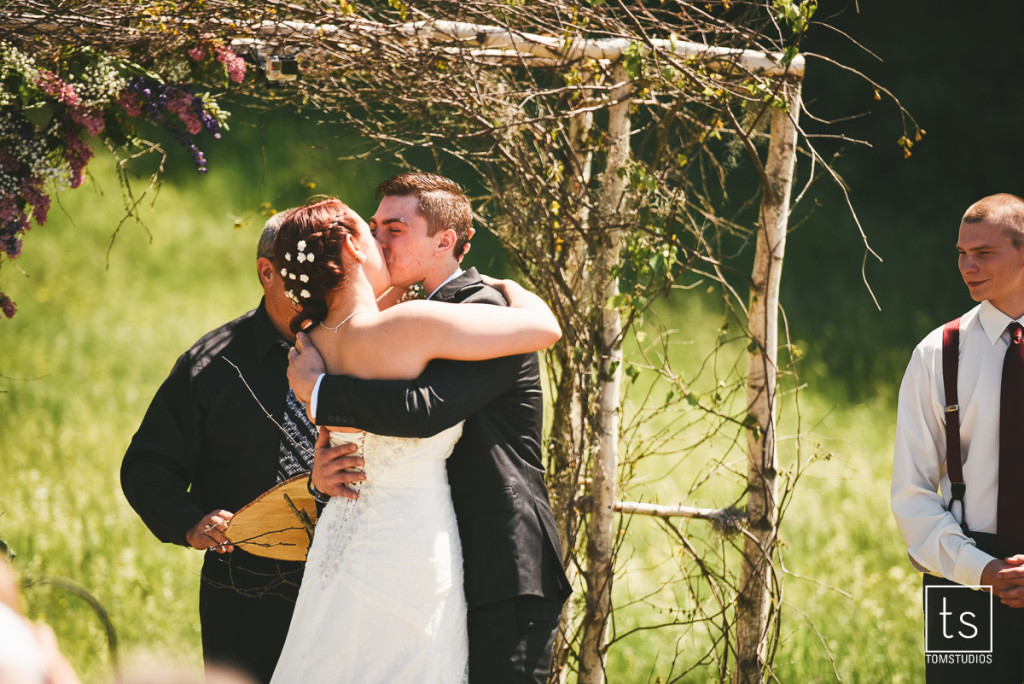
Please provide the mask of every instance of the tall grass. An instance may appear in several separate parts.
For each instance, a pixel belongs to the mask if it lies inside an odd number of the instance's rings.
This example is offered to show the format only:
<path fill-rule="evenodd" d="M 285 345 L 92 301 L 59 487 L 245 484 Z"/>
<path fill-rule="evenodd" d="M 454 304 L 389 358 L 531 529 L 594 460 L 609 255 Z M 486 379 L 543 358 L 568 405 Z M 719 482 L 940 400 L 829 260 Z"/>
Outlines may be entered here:
<path fill-rule="evenodd" d="M 154 656 L 195 668 L 201 663 L 197 608 L 199 553 L 157 542 L 124 501 L 117 476 L 121 457 L 150 400 L 175 358 L 203 333 L 253 307 L 260 297 L 253 256 L 261 218 L 252 212 L 264 200 L 283 208 L 311 192 L 296 182 L 316 159 L 273 152 L 264 163 L 258 149 L 248 169 L 215 169 L 208 178 L 166 185 L 144 212 L 148 230 L 129 222 L 109 244 L 122 210 L 111 168 L 98 159 L 90 186 L 61 195 L 48 224 L 29 233 L 22 258 L 3 268 L 4 287 L 20 304 L 12 321 L 0 321 L 0 534 L 18 554 L 14 564 L 22 578 L 68 578 L 85 588 L 107 608 L 127 660 Z M 864 404 L 840 405 L 812 386 L 800 396 L 806 447 L 832 456 L 813 466 L 798 487 L 782 533 L 787 576 L 777 676 L 784 682 L 847 681 L 915 681 L 921 678 L 921 626 L 917 576 L 910 569 L 889 512 L 888 483 L 894 403 L 890 386 Z M 84 601 L 68 591 L 36 584 L 25 592 L 30 616 L 50 622 L 84 682 L 107 681 L 112 673 L 101 622 Z M 684 663 L 699 645 L 665 631 L 643 630 L 619 640 L 609 654 L 609 682 L 657 682 L 677 656 Z M 661 556 L 662 534 L 651 521 L 636 519 L 626 540 L 629 571 L 615 588 L 622 604 L 658 588 L 666 606 L 672 602 L 675 563 Z M 338 193 L 364 212 L 372 208 L 371 183 L 387 174 L 375 167 L 337 167 L 321 160 L 317 191 Z M 648 489 L 641 483 L 634 492 L 672 504 L 689 485 L 687 466 L 666 460 L 647 467 L 673 472 Z M 718 315 L 683 301 L 665 316 L 678 318 L 686 331 L 716 330 Z M 659 620 L 654 608 L 639 603 L 616 614 L 615 634 Z M 782 443 L 783 459 L 795 458 L 792 441 Z M 685 333 L 697 348 L 708 343 L 697 333 Z M 485 254 L 474 249 L 469 258 L 476 265 Z M 687 681 L 705 681 L 708 673 L 698 672 Z M 710 507 L 727 501 L 689 502 Z"/>
<path fill-rule="evenodd" d="M 892 434 L 895 426 L 895 386 L 876 387 L 872 400 L 855 404 L 839 403 L 830 392 L 818 390 L 802 364 L 800 382 L 810 384 L 796 396 L 790 390 L 782 396 L 778 446 L 782 479 L 794 475 L 799 459 L 803 471 L 784 516 L 780 538 L 785 574 L 780 642 L 775 661 L 775 674 L 782 682 L 856 681 L 920 681 L 923 675 L 920 575 L 911 568 L 888 505 Z M 624 570 L 615 587 L 616 614 L 612 634 L 620 639 L 609 652 L 609 682 L 671 681 L 696 660 L 712 643 L 703 629 L 670 628 L 650 631 L 644 627 L 686 618 L 677 609 L 692 605 L 681 570 L 687 552 L 655 520 L 635 515 L 624 538 L 621 564 Z M 732 443 L 737 430 L 727 431 L 695 450 L 656 455 L 643 464 L 622 495 L 626 499 L 719 508 L 734 503 L 742 494 L 746 469 L 745 442 Z M 682 299 L 672 299 L 661 313 L 664 323 L 679 330 L 670 356 L 672 368 L 706 399 L 722 379 L 727 387 L 737 364 L 745 370 L 746 351 L 743 339 L 726 342 L 717 355 L 715 372 L 694 375 L 714 346 L 722 318 L 713 299 L 689 293 Z M 706 521 L 693 521 L 680 527 L 693 546 L 723 544 Z M 716 677 L 715 669 L 697 668 L 679 681 L 700 682 Z M 693 411 L 656 416 L 655 423 L 687 422 Z M 708 484 L 696 484 L 711 462 L 724 461 Z M 724 552 L 735 575 L 740 565 L 736 553 Z M 823 388 L 836 384 L 832 378 L 817 376 Z M 685 430 L 689 442 L 703 430 Z"/>
<path fill-rule="evenodd" d="M 146 216 L 150 234 L 135 225 L 122 230 L 106 256 L 112 232 L 120 216 L 116 185 L 105 183 L 113 198 L 85 189 L 62 195 L 49 223 L 28 233 L 18 273 L 9 264 L 4 270 L 5 287 L 18 303 L 19 313 L 0 328 L 3 418 L 0 434 L 4 488 L 0 506 L 0 533 L 18 554 L 14 566 L 23 578 L 68 578 L 88 589 L 108 610 L 125 651 L 152 650 L 194 665 L 198 663 L 197 578 L 201 555 L 158 543 L 122 499 L 118 475 L 120 459 L 155 390 L 179 354 L 208 329 L 250 308 L 259 299 L 253 264 L 255 229 L 235 230 L 223 207 L 166 186 Z M 57 589 L 31 589 L 27 595 L 31 616 L 50 622 L 84 681 L 104 681 L 110 671 L 99 622 L 85 604 Z M 99 170 L 97 177 L 113 178 L 110 168 Z"/>

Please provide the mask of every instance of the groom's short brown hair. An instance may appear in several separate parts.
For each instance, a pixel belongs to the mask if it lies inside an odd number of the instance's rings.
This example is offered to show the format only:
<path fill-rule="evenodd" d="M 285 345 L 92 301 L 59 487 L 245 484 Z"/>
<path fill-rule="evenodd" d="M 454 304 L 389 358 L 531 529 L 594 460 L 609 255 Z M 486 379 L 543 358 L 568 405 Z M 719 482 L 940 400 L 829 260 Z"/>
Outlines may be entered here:
<path fill-rule="evenodd" d="M 470 202 L 459 185 L 450 179 L 435 174 L 420 172 L 406 172 L 387 179 L 377 186 L 375 193 L 378 200 L 388 196 L 415 196 L 418 201 L 418 210 L 427 222 L 428 235 L 432 235 L 441 230 L 451 229 L 455 231 L 457 239 L 454 248 L 454 255 L 458 258 L 463 255 L 469 242 L 472 225 L 472 210 Z"/>

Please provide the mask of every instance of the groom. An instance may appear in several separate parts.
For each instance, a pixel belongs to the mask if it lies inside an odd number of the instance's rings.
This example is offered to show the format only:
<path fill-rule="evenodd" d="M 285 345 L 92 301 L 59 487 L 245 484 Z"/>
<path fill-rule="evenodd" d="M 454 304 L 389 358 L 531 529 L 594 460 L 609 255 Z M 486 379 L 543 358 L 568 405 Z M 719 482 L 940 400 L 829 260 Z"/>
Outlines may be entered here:
<path fill-rule="evenodd" d="M 562 569 L 560 543 L 548 499 L 541 456 L 542 394 L 537 353 L 473 362 L 435 360 L 413 381 L 366 381 L 344 376 L 325 376 L 323 360 L 302 334 L 290 356 L 288 378 L 298 398 L 305 400 L 319 425 L 349 426 L 380 434 L 425 438 L 465 419 L 462 436 L 447 462 L 448 475 L 462 543 L 470 646 L 470 681 L 475 683 L 546 682 L 562 604 L 572 591 Z M 421 281 L 427 296 L 441 301 L 507 304 L 496 291 L 484 285 L 475 268 L 465 272 L 458 266 L 473 233 L 471 205 L 455 181 L 431 174 L 405 173 L 387 180 L 376 189 L 380 204 L 369 225 L 385 254 L 393 285 L 402 288 Z M 332 496 L 353 496 L 342 481 L 346 447 L 318 447 L 311 482 L 315 489 Z"/>

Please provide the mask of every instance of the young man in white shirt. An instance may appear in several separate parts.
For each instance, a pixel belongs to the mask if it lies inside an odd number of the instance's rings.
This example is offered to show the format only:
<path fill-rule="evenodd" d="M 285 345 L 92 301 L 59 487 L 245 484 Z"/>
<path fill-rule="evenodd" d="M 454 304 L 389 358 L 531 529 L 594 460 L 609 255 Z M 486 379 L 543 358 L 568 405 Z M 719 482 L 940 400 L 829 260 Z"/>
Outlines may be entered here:
<path fill-rule="evenodd" d="M 1024 199 L 1000 193 L 982 199 L 969 207 L 961 222 L 957 246 L 959 270 L 973 300 L 981 303 L 960 319 L 957 381 L 963 477 L 966 488 L 962 504 L 949 507 L 952 489 L 946 463 L 946 400 L 943 381 L 943 328 L 935 329 L 915 348 L 900 389 L 891 495 L 893 511 L 913 564 L 925 573 L 926 605 L 926 670 L 928 682 L 962 681 L 1017 682 L 1024 680 L 1024 597 L 1024 549 L 1005 542 L 998 525 L 1010 518 L 1024 516 L 1024 505 L 1018 513 L 1009 505 L 1024 492 L 1000 492 L 1000 425 L 1019 424 L 1024 438 L 1024 416 L 1000 416 L 1004 368 L 1014 323 L 1024 322 Z M 963 655 L 929 644 L 940 637 L 950 637 L 965 650 Z M 968 604 L 954 610 L 940 601 L 944 595 L 949 600 L 967 598 Z M 950 593 L 954 585 L 991 589 Z M 1014 440 L 1015 447 L 1024 458 L 1024 439 Z M 984 639 L 989 615 L 992 640 Z M 983 638 L 984 643 L 972 644 L 971 637 Z"/>

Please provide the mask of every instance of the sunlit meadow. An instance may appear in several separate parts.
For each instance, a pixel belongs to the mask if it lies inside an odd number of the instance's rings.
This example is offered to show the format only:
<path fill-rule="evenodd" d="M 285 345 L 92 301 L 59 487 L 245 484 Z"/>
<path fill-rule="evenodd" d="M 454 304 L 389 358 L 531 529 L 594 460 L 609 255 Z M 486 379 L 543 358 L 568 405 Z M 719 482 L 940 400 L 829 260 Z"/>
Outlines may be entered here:
<path fill-rule="evenodd" d="M 28 233 L 22 258 L 3 267 L 4 288 L 19 304 L 15 319 L 0 321 L 0 457 L 4 488 L 0 501 L 0 536 L 17 552 L 14 567 L 23 580 L 68 579 L 93 596 L 109 614 L 123 662 L 156 659 L 194 669 L 201 663 L 197 609 L 199 553 L 157 542 L 124 501 L 117 476 L 121 457 L 152 396 L 176 358 L 201 334 L 253 307 L 260 294 L 253 261 L 262 201 L 281 208 L 319 191 L 339 194 L 362 212 L 372 209 L 371 186 L 387 174 L 371 164 L 332 167 L 309 154 L 282 167 L 283 152 L 255 149 L 238 161 L 221 160 L 230 171 L 218 172 L 214 153 L 209 176 L 166 184 L 143 211 L 145 227 L 129 221 L 113 236 L 125 210 L 110 164 L 101 159 L 90 167 L 94 177 L 83 188 L 60 195 L 48 224 Z M 785 518 L 782 537 L 786 573 L 781 642 L 774 672 L 782 682 L 851 681 L 918 681 L 922 672 L 919 578 L 910 568 L 889 511 L 888 490 L 894 410 L 893 387 L 879 387 L 877 397 L 857 406 L 836 402 L 826 391 L 829 359 L 808 359 L 804 364 L 798 421 L 793 396 L 787 396 L 779 442 L 782 464 L 792 466 L 798 456 L 795 432 L 801 431 L 799 458 L 819 457 L 804 473 Z M 616 614 L 613 635 L 661 621 L 656 611 L 678 580 L 674 548 L 654 522 L 637 518 L 627 533 L 616 597 L 623 604 L 657 591 L 660 602 L 634 604 Z M 61 587 L 35 583 L 24 590 L 28 614 L 53 626 L 64 649 L 85 682 L 110 681 L 113 667 L 101 618 L 78 594 Z M 674 660 L 676 674 L 705 645 L 693 635 L 680 639 L 673 631 L 640 630 L 615 642 L 608 658 L 610 682 L 661 682 Z M 684 372 L 707 352 L 721 319 L 713 301 L 679 296 L 660 312 L 669 324 L 678 318 L 678 365 Z M 629 497 L 680 504 L 694 477 L 690 464 L 662 456 L 644 463 L 641 480 L 627 490 Z M 724 489 L 721 500 L 686 500 L 689 505 L 718 506 L 731 502 Z M 695 521 L 684 527 L 688 534 L 706 535 L 706 523 Z M 709 459 L 722 444 L 712 443 L 693 459 Z M 319 175 L 299 173 L 301 163 L 315 163 Z M 706 681 L 709 673 L 698 670 L 684 681 Z M 477 266 L 486 249 L 468 257 Z"/>

